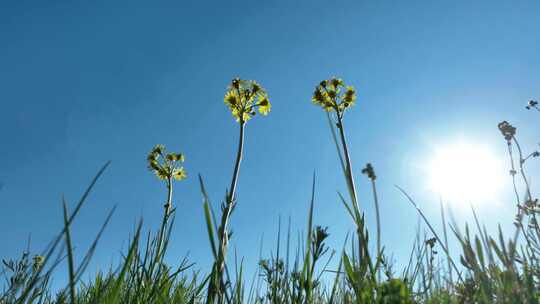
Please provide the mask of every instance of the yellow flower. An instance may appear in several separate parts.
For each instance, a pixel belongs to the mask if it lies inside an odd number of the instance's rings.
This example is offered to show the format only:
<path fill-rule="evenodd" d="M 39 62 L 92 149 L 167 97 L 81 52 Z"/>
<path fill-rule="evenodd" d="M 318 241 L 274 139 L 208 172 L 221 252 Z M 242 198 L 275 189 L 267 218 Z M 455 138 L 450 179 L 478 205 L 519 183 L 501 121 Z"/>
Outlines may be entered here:
<path fill-rule="evenodd" d="M 164 150 L 164 146 L 160 144 L 156 144 L 158 145 L 155 145 L 151 152 L 151 153 L 158 154 L 162 154 Z"/>
<path fill-rule="evenodd" d="M 176 180 L 182 180 L 186 178 L 187 176 L 185 171 L 183 167 L 179 167 L 181 168 L 175 168 L 173 171 L 172 177 Z"/>
<path fill-rule="evenodd" d="M 266 115 L 270 112 L 271 105 L 267 97 L 265 90 L 259 84 L 252 80 L 242 80 L 238 78 L 234 78 L 231 82 L 224 97 L 224 102 L 229 108 L 236 121 L 241 123 L 245 123 L 255 115 L 255 108 L 258 108 L 258 110 L 261 114 Z"/>
<path fill-rule="evenodd" d="M 320 88 L 318 86 L 313 93 L 312 102 L 316 104 L 321 104 L 324 100 L 324 96 Z"/>
<path fill-rule="evenodd" d="M 328 112 L 330 112 L 336 109 L 334 109 L 334 104 L 336 104 L 332 101 L 324 101 L 323 104 L 323 109 Z"/>
<path fill-rule="evenodd" d="M 348 86 L 345 93 L 343 97 L 343 102 L 348 104 L 347 107 L 354 105 L 356 99 L 356 95 L 354 87 L 350 86 Z"/>
<path fill-rule="evenodd" d="M 337 90 L 338 88 L 343 86 L 344 84 L 343 80 L 338 78 L 332 78 L 330 81 L 331 85 Z"/>
<path fill-rule="evenodd" d="M 354 105 L 356 100 L 356 92 L 352 86 L 345 86 L 345 85 L 342 79 L 334 77 L 330 79 L 321 81 L 316 87 L 312 97 L 312 102 L 317 105 L 321 106 L 325 111 L 330 112 L 334 111 L 341 116 L 344 114 L 345 110 Z"/>
<path fill-rule="evenodd" d="M 164 180 L 168 179 L 169 175 L 168 170 L 165 168 L 164 168 L 161 167 L 154 171 L 154 172 L 158 178 L 158 179 L 163 180 Z"/>
<path fill-rule="evenodd" d="M 167 154 L 166 158 L 170 161 L 178 161 L 183 162 L 184 160 L 184 156 L 180 153 L 169 153 L 171 154 Z"/>
<path fill-rule="evenodd" d="M 236 93 L 235 91 L 228 91 L 225 96 L 224 98 L 224 102 L 230 107 L 234 107 L 238 106 L 238 103 Z"/>
<path fill-rule="evenodd" d="M 271 108 L 271 105 L 267 97 L 263 97 L 261 101 L 259 101 L 258 105 L 259 105 L 258 109 L 259 111 L 262 115 L 266 115 L 270 112 Z"/>
<path fill-rule="evenodd" d="M 180 163 L 184 162 L 184 155 L 180 153 L 165 153 L 165 147 L 162 145 L 156 145 L 151 151 L 147 157 L 148 164 L 148 168 L 161 180 L 169 180 L 173 178 L 176 180 L 181 180 L 186 178 L 186 173 L 183 167 L 179 166 Z"/>
<path fill-rule="evenodd" d="M 255 95 L 259 93 L 262 89 L 262 88 L 259 84 L 254 81 L 253 80 L 252 87 L 252 91 L 251 91 L 253 95 Z"/>
<path fill-rule="evenodd" d="M 158 162 L 156 161 L 152 161 L 150 162 L 149 163 L 149 169 L 152 170 L 159 170 L 160 168 L 160 166 Z"/>

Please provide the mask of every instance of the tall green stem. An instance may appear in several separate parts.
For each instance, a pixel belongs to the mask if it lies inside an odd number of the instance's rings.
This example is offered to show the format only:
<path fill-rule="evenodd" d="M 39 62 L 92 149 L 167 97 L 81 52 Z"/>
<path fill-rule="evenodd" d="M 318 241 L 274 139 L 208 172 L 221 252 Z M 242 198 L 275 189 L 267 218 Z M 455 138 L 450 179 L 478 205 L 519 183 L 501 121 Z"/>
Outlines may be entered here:
<path fill-rule="evenodd" d="M 371 179 L 373 196 L 374 196 L 374 202 L 376 214 L 377 236 L 377 259 L 381 259 L 381 235 L 380 216 L 378 200 L 378 195 L 377 195 L 375 179 Z M 377 276 L 378 276 L 378 280 L 379 282 L 381 278 L 381 274 L 380 267 L 378 267 Z"/>
<path fill-rule="evenodd" d="M 231 183 L 230 189 L 228 195 L 225 209 L 223 213 L 221 229 L 220 230 L 221 247 L 220 248 L 220 266 L 219 268 L 221 272 L 224 266 L 224 262 L 227 246 L 228 239 L 227 232 L 227 228 L 230 216 L 235 203 L 235 194 L 237 183 L 240 166 L 243 152 L 244 130 L 245 123 L 241 121 L 240 126 L 240 134 L 236 160 Z"/>
<path fill-rule="evenodd" d="M 165 204 L 164 205 L 164 213 L 158 238 L 157 251 L 157 261 L 159 262 L 160 259 L 162 254 L 162 246 L 163 240 L 165 233 L 166 228 L 168 219 L 169 218 L 172 206 L 172 198 L 173 192 L 172 177 L 168 177 L 167 182 L 167 187 L 168 191 L 167 200 Z"/>
<path fill-rule="evenodd" d="M 169 176 L 167 185 L 168 191 L 167 201 L 164 207 L 165 207 L 165 215 L 168 217 L 171 211 L 172 205 L 172 199 L 173 191 L 172 178 L 170 177 Z"/>
<path fill-rule="evenodd" d="M 239 171 L 243 153 L 244 132 L 245 126 L 245 122 L 241 122 L 240 125 L 240 130 L 239 143 L 238 147 L 236 160 L 232 179 L 230 188 L 229 197 L 229 203 L 233 202 L 235 198 L 235 194 L 237 183 Z"/>
<path fill-rule="evenodd" d="M 347 144 L 345 134 L 344 128 L 341 115 L 340 116 L 338 111 L 337 119 L 338 117 L 338 128 L 340 132 L 340 136 L 344 152 L 345 159 L 346 165 L 346 170 L 348 179 L 347 182 L 349 183 L 351 198 L 358 212 L 359 210 L 357 196 L 354 179 L 352 171 L 352 167 Z"/>
<path fill-rule="evenodd" d="M 440 205 L 441 217 L 443 228 L 444 239 L 445 245 L 449 252 L 448 240 L 447 227 L 445 213 L 445 204 L 444 206 L 442 195 L 440 195 Z M 447 265 L 449 273 L 449 288 L 452 283 L 453 285 L 453 279 L 451 263 L 449 256 L 447 256 Z"/>
<path fill-rule="evenodd" d="M 365 226 L 363 216 L 360 211 L 358 203 L 357 195 L 350 157 L 343 124 L 342 117 L 338 108 L 336 108 L 337 117 L 338 121 L 337 125 L 340 132 L 340 137 L 343 148 L 344 155 L 345 157 L 347 181 L 349 188 L 350 195 L 353 202 L 354 214 L 355 219 L 355 223 L 357 227 L 358 245 L 358 252 L 360 256 L 364 255 L 364 256 L 368 261 L 369 270 L 372 276 L 370 277 L 374 280 L 376 279 L 376 275 L 372 264 L 369 258 L 369 252 L 367 244 L 368 239 L 364 229 Z"/>
<path fill-rule="evenodd" d="M 241 120 L 240 123 L 240 132 L 239 141 L 236 160 L 233 173 L 230 189 L 227 195 L 226 201 L 221 220 L 221 224 L 219 230 L 219 235 L 220 245 L 215 268 L 216 274 L 215 280 L 210 283 L 214 285 L 210 288 L 218 292 L 217 300 L 222 301 L 221 296 L 223 285 L 222 276 L 225 266 L 225 259 L 228 243 L 228 236 L 227 229 L 230 216 L 235 204 L 235 195 L 237 184 L 241 161 L 242 161 L 243 149 L 244 136 L 245 122 Z"/>

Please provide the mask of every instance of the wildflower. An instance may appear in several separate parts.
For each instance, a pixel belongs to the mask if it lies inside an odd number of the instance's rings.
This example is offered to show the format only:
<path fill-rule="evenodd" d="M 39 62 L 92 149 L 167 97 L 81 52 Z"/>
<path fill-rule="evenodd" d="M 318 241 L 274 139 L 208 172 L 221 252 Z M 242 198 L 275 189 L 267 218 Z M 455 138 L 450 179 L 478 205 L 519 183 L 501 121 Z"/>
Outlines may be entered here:
<path fill-rule="evenodd" d="M 265 97 L 257 104 L 259 105 L 258 109 L 261 114 L 264 115 L 268 115 L 269 111 L 270 113 L 271 105 L 267 97 Z"/>
<path fill-rule="evenodd" d="M 336 112 L 340 117 L 349 108 L 355 104 L 356 98 L 356 92 L 353 86 L 345 86 L 345 85 L 342 79 L 334 77 L 330 79 L 321 81 L 314 91 L 312 98 L 313 103 L 322 107 L 326 112 Z"/>
<path fill-rule="evenodd" d="M 367 163 L 365 168 L 362 169 L 362 174 L 366 174 L 367 175 L 369 179 L 374 180 L 376 179 L 376 176 L 373 168 L 371 164 L 369 163 Z"/>
<path fill-rule="evenodd" d="M 173 171 L 172 175 L 175 180 L 182 180 L 186 178 L 187 176 L 185 172 L 184 168 L 175 168 Z"/>
<path fill-rule="evenodd" d="M 344 95 L 343 99 L 344 103 L 346 103 L 350 105 L 353 105 L 356 99 L 355 91 L 353 87 L 352 86 L 348 86 Z"/>
<path fill-rule="evenodd" d="M 320 87 L 317 87 L 314 92 L 313 94 L 312 101 L 317 104 L 320 103 L 322 103 L 324 100 L 324 96 L 322 92 Z"/>
<path fill-rule="evenodd" d="M 231 82 L 224 97 L 224 102 L 229 108 L 234 118 L 236 118 L 237 122 L 244 123 L 251 119 L 256 114 L 255 110 L 257 109 L 262 115 L 267 115 L 270 111 L 271 105 L 266 92 L 259 84 L 252 80 L 242 80 L 238 78 L 234 78 Z"/>
<path fill-rule="evenodd" d="M 158 154 L 162 154 L 164 150 L 165 149 L 163 145 L 159 144 L 158 144 L 152 149 L 152 153 Z"/>
<path fill-rule="evenodd" d="M 148 165 L 149 170 L 153 172 L 160 180 L 164 180 L 169 181 L 172 179 L 179 180 L 184 180 L 187 176 L 185 170 L 180 164 L 184 162 L 184 155 L 180 153 L 165 153 L 165 147 L 162 145 L 156 145 L 150 152 L 147 157 Z"/>
<path fill-rule="evenodd" d="M 166 159 L 170 161 L 179 161 L 183 162 L 184 161 L 184 157 L 183 154 L 177 153 L 169 153 L 171 154 L 167 154 Z"/>
<path fill-rule="evenodd" d="M 499 122 L 498 127 L 505 139 L 509 142 L 510 142 L 515 135 L 516 133 L 516 128 L 506 121 L 504 121 L 500 123 Z"/>
<path fill-rule="evenodd" d="M 155 175 L 159 178 L 157 179 L 163 180 L 167 180 L 169 176 L 168 170 L 165 168 L 157 168 L 159 169 L 155 170 Z"/>

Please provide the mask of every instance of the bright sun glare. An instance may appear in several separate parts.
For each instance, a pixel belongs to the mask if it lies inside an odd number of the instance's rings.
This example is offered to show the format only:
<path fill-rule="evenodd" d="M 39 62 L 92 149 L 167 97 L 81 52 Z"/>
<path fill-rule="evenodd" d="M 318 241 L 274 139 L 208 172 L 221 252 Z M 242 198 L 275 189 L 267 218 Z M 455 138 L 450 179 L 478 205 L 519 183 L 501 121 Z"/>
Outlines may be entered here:
<path fill-rule="evenodd" d="M 441 194 L 444 200 L 449 201 L 454 204 L 482 203 L 495 199 L 504 179 L 504 168 L 502 162 L 490 150 L 483 146 L 475 144 L 465 143 L 459 143 L 447 146 L 436 151 L 433 158 L 429 164 L 430 185 L 433 189 Z"/>

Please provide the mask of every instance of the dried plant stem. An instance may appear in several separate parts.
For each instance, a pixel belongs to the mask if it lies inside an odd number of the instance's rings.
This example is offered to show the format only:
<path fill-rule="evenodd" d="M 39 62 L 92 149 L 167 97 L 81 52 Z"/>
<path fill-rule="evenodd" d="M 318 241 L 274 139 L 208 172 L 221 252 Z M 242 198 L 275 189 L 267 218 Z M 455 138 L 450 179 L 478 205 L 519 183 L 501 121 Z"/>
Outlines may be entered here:
<path fill-rule="evenodd" d="M 516 173 L 514 161 L 513 151 L 512 150 L 511 141 L 508 141 L 507 144 L 508 152 L 510 160 L 511 168 L 510 172 L 512 179 L 512 183 L 518 209 L 517 213 L 518 212 L 516 220 L 516 230 L 514 234 L 513 239 L 515 245 L 517 241 L 521 230 L 526 240 L 527 238 L 523 225 L 523 211 L 521 208 L 521 201 L 519 193 L 517 188 L 516 177 L 515 178 Z"/>
<path fill-rule="evenodd" d="M 518 211 L 517 226 L 513 241 L 515 246 L 519 233 L 519 229 L 521 229 L 528 246 L 531 247 L 531 242 L 528 235 L 527 235 L 523 226 L 523 221 L 524 211 L 519 206 L 522 205 L 526 205 L 528 201 L 532 201 L 532 196 L 531 192 L 530 185 L 527 178 L 525 173 L 524 164 L 526 160 L 523 155 L 523 153 L 520 144 L 514 136 L 512 138 L 517 148 L 519 156 L 519 171 L 525 185 L 527 198 L 522 202 L 519 201 L 519 197 L 515 181 L 515 175 L 514 162 L 512 154 L 511 144 L 512 143 L 508 142 L 508 147 L 511 159 L 512 167 L 512 174 L 514 189 L 518 202 Z M 534 212 L 532 215 L 535 223 L 537 223 L 536 219 L 536 215 Z M 522 206 L 525 208 L 527 206 Z M 533 256 L 535 255 L 533 251 Z"/>
<path fill-rule="evenodd" d="M 520 173 L 525 184 L 526 188 L 527 196 L 527 200 L 531 200 L 532 199 L 532 195 L 530 190 L 530 186 L 527 178 L 525 174 L 525 171 L 523 166 L 525 161 L 523 155 L 521 147 L 519 143 L 515 137 L 513 137 L 514 143 L 515 143 L 518 150 L 519 156 L 519 165 Z"/>

